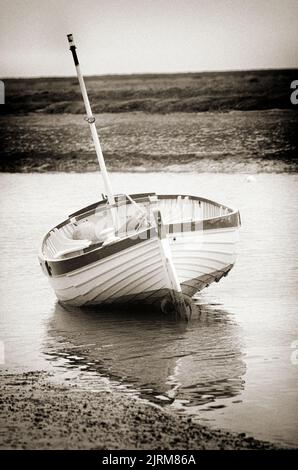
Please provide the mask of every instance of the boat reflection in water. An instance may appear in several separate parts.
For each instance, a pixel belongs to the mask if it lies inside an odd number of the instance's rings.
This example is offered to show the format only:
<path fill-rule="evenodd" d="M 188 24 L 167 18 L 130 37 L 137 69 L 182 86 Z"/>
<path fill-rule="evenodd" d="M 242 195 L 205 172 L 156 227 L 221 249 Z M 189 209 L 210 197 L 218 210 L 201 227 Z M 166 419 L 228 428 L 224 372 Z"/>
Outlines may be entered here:
<path fill-rule="evenodd" d="M 125 390 L 161 404 L 181 403 L 185 406 L 196 406 L 210 403 L 213 408 L 215 400 L 237 396 L 243 390 L 245 367 L 242 356 L 238 326 L 226 312 L 213 305 L 197 305 L 196 318 L 186 322 L 156 314 L 141 311 L 105 310 L 66 308 L 57 303 L 48 330 L 47 358 L 56 366 L 68 369 L 72 378 L 92 377 L 93 383 L 97 380 L 95 389 L 101 389 L 98 385 L 103 378 L 108 378 L 112 383 L 126 385 Z"/>

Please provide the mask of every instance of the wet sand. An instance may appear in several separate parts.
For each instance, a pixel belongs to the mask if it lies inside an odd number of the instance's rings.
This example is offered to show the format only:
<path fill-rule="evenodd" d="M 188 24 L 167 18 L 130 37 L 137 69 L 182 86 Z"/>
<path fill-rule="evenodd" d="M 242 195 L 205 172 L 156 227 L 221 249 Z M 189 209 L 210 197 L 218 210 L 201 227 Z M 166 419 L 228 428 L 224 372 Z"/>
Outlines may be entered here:
<path fill-rule="evenodd" d="M 259 441 L 245 435 L 213 430 L 194 423 L 188 418 L 175 415 L 145 401 L 116 393 L 85 391 L 76 386 L 52 384 L 49 375 L 43 372 L 27 372 L 15 375 L 4 370 L 1 375 L 0 393 L 0 449 L 169 449 L 195 449 L 199 450 L 210 449 L 270 449 L 274 448 L 271 444 Z"/>
<path fill-rule="evenodd" d="M 297 136 L 298 114 L 291 110 L 266 110 L 262 111 L 234 111 L 227 113 L 174 113 L 166 115 L 139 113 L 98 114 L 97 123 L 108 171 L 165 171 L 180 172 L 183 166 L 183 171 L 194 172 L 250 173 L 269 172 L 297 172 Z M 0 170 L 7 172 L 75 172 L 98 171 L 98 165 L 88 126 L 82 115 L 33 113 L 26 116 L 14 116 L 0 117 L 0 138 L 2 145 L 0 152 Z"/>

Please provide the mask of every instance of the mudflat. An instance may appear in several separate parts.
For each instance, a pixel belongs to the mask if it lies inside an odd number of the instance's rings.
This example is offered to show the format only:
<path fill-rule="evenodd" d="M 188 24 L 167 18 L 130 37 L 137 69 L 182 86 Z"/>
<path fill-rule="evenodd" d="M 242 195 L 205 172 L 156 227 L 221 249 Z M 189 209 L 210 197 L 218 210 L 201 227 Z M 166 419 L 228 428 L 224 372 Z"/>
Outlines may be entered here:
<path fill-rule="evenodd" d="M 0 449 L 165 449 L 274 449 L 271 444 L 257 440 L 244 434 L 236 434 L 208 428 L 192 422 L 190 418 L 175 415 L 143 400 L 126 396 L 120 393 L 87 391 L 76 386 L 58 385 L 50 381 L 51 377 L 43 372 L 27 372 L 15 374 L 4 370 L 1 374 L 0 389 Z"/>

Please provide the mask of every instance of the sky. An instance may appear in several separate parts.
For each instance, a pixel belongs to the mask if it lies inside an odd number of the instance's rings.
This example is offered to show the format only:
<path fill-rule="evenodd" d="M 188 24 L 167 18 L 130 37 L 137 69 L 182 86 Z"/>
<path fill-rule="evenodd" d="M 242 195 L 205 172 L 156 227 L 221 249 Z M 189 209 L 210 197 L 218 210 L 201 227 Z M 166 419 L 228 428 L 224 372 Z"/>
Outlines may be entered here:
<path fill-rule="evenodd" d="M 73 32 L 81 65 L 85 75 L 102 74 L 158 73 L 283 68 L 298 68 L 298 0 L 0 0 L 0 77 L 61 76 L 73 75 L 74 71 L 65 35 Z"/>

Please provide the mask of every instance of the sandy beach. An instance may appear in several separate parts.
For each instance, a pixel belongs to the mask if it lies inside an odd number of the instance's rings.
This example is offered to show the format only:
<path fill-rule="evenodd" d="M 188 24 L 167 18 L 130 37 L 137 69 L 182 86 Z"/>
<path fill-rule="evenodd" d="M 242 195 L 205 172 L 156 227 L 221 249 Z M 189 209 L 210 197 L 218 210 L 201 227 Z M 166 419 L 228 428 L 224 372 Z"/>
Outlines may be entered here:
<path fill-rule="evenodd" d="M 0 422 L 0 449 L 169 449 L 195 449 L 199 450 L 210 449 L 274 449 L 272 445 L 241 434 L 212 430 L 194 423 L 190 418 L 177 416 L 143 400 L 115 393 L 85 391 L 76 386 L 58 385 L 51 383 L 49 375 L 43 372 L 28 372 L 13 374 L 4 370 L 1 375 Z"/>

